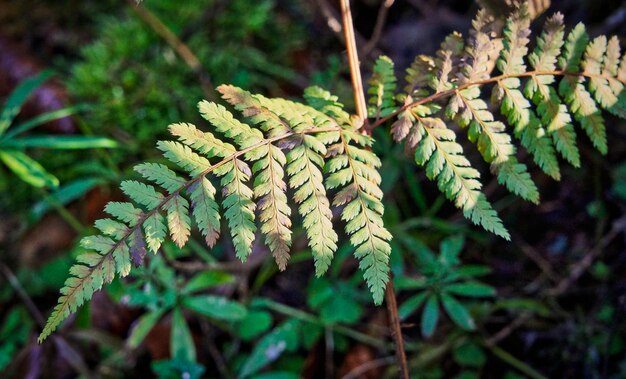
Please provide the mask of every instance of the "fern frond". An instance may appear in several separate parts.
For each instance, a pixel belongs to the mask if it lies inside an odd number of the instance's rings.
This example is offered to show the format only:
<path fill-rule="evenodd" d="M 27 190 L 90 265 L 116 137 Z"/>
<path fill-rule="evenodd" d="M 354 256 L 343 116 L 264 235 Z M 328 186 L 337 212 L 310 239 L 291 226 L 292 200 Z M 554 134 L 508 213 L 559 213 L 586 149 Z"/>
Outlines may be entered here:
<path fill-rule="evenodd" d="M 219 238 L 220 232 L 220 218 L 219 207 L 215 199 L 216 190 L 210 181 L 205 178 L 203 178 L 191 185 L 188 190 L 191 201 L 192 213 L 196 222 L 200 229 L 202 234 L 205 238 L 207 246 L 213 247 Z"/>
<path fill-rule="evenodd" d="M 468 127 L 468 137 L 470 141 L 476 143 L 479 151 L 486 162 L 491 163 L 492 171 L 497 174 L 498 182 L 506 186 L 509 191 L 521 197 L 534 203 L 539 203 L 539 193 L 527 170 L 526 165 L 519 163 L 516 157 L 516 148 L 512 143 L 511 138 L 506 132 L 504 124 L 495 120 L 493 114 L 488 110 L 487 105 L 480 97 L 480 88 L 472 87 L 458 92 L 456 96 L 452 101 L 462 102 L 457 108 L 463 109 L 456 118 L 457 122 L 464 127 Z M 453 118 L 457 111 L 453 108 L 448 110 L 448 114 Z"/>
<path fill-rule="evenodd" d="M 459 74 L 459 84 L 465 84 L 475 82 L 489 78 L 491 73 L 495 67 L 498 58 L 503 47 L 502 38 L 495 37 L 500 33 L 495 18 L 482 8 L 472 22 L 472 28 L 470 31 L 470 42 L 466 47 L 465 64 L 462 68 Z"/>
<path fill-rule="evenodd" d="M 433 76 L 430 85 L 436 92 L 440 92 L 452 89 L 459 73 L 460 64 L 464 51 L 464 43 L 465 43 L 461 34 L 455 32 L 449 35 L 445 38 L 436 54 L 436 61 L 435 66 L 439 68 L 438 72 Z"/>
<path fill-rule="evenodd" d="M 606 154 L 607 150 L 606 132 L 603 118 L 592 97 L 583 85 L 584 77 L 581 75 L 565 75 L 560 82 L 559 87 L 559 93 L 568 105 L 574 117 L 580 124 L 594 145 L 602 154 Z M 564 46 L 564 51 L 559 60 L 559 64 L 562 70 L 571 73 L 575 73 L 580 71 L 580 65 L 583 54 L 589 41 L 588 35 L 583 24 L 579 23 L 569 34 L 566 42 Z"/>
<path fill-rule="evenodd" d="M 527 57 L 531 31 L 527 4 L 516 2 L 514 13 L 506 20 L 502 34 L 495 18 L 484 10 L 478 12 L 466 43 L 457 35 L 450 36 L 443 44 L 436 57 L 418 56 L 407 71 L 405 94 L 398 97 L 405 103 L 395 114 L 397 118 L 391 125 L 391 134 L 395 141 L 406 141 L 405 146 L 412 151 L 424 143 L 425 130 L 453 129 L 445 125 L 446 118 L 467 129 L 469 140 L 476 143 L 483 160 L 491 164 L 491 170 L 508 190 L 532 202 L 538 202 L 539 194 L 525 165 L 518 161 L 515 147 L 507 129 L 508 124 L 513 127 L 513 133 L 545 173 L 558 180 L 560 176 L 557 152 L 574 166 L 580 166 L 580 155 L 576 140 L 574 121 L 580 124 L 600 153 L 606 153 L 606 131 L 600 107 L 622 118 L 626 116 L 626 56 L 622 57 L 618 39 L 600 36 L 590 43 L 582 23 L 575 27 L 564 42 L 563 16 L 557 13 L 548 19 L 532 53 Z M 495 84 L 490 103 L 498 104 L 507 122 L 497 121 L 489 108 L 489 102 L 482 99 L 480 87 L 489 84 Z M 433 154 L 429 149 L 418 161 L 440 167 L 439 160 L 432 163 Z M 420 118 L 437 119 L 438 128 L 426 128 Z M 435 105 L 450 96 L 442 116 Z M 464 54 L 456 68 L 454 63 L 463 45 Z M 451 148 L 452 154 L 462 156 L 454 147 L 441 145 L 440 149 Z M 557 86 L 556 76 L 561 76 Z M 470 175 L 470 179 L 479 180 Z"/>
<path fill-rule="evenodd" d="M 347 113 L 336 97 L 316 86 L 305 91 L 306 105 L 282 99 L 272 99 L 224 84 L 218 88 L 225 100 L 244 115 L 242 122 L 223 106 L 205 101 L 198 103 L 200 113 L 212 126 L 211 132 L 199 131 L 193 124 L 181 123 L 169 125 L 175 141 L 159 141 L 157 147 L 174 168 L 154 163 L 143 163 L 134 167 L 143 180 L 126 180 L 120 185 L 130 202 L 110 202 L 105 209 L 112 217 L 95 222 L 100 234 L 83 238 L 81 245 L 85 252 L 78 257 L 39 340 L 45 339 L 62 321 L 115 276 L 127 276 L 132 264 L 141 264 L 148 250 L 157 252 L 167 237 L 182 247 L 191 236 L 194 223 L 210 247 L 219 239 L 221 217 L 226 219 L 236 254 L 243 261 L 250 255 L 257 230 L 255 211 L 258 216 L 259 228 L 280 269 L 284 269 L 289 258 L 292 230 L 290 201 L 287 197 L 288 182 L 311 249 L 317 276 L 325 273 L 337 248 L 338 234 L 333 228 L 331 206 L 340 208 L 342 220 L 375 302 L 380 305 L 388 280 L 391 233 L 384 227 L 380 167 L 380 160 L 370 149 L 374 140 L 359 129 L 363 121 Z M 418 56 L 407 71 L 405 93 L 396 96 L 393 62 L 384 56 L 377 61 L 371 82 L 370 114 L 377 120 L 369 125 L 373 128 L 396 116 L 390 130 L 395 141 L 402 141 L 440 190 L 470 221 L 508 240 L 509 235 L 498 216 L 481 191 L 480 174 L 471 165 L 456 138 L 454 121 L 464 129 L 499 181 L 509 191 L 535 203 L 540 196 L 525 165 L 519 162 L 508 127 L 542 170 L 557 180 L 560 176 L 557 152 L 576 167 L 581 163 L 573 124 L 580 124 L 599 152 L 606 153 L 607 141 L 602 109 L 621 117 L 626 117 L 626 56 L 621 57 L 618 39 L 600 36 L 590 42 L 582 23 L 565 36 L 561 14 L 549 18 L 533 52 L 527 57 L 531 22 L 524 4 L 505 23 L 504 31 L 499 21 L 483 9 L 476 17 L 466 42 L 459 33 L 448 36 L 434 57 Z M 483 99 L 481 85 L 495 84 L 492 103 L 497 103 L 507 122 L 497 121 L 488 101 Z M 405 103 L 396 110 L 396 99 Z M 327 190 L 335 194 L 330 202 Z"/>
<path fill-rule="evenodd" d="M 525 92 L 526 96 L 534 102 L 537 107 L 537 111 L 548 134 L 552 136 L 553 143 L 559 153 L 575 167 L 580 167 L 580 156 L 576 142 L 576 135 L 570 114 L 558 95 L 556 89 L 552 86 L 555 81 L 554 75 L 533 75 L 526 85 Z M 556 70 L 557 59 L 564 43 L 564 35 L 563 16 L 559 12 L 546 21 L 543 32 L 538 40 L 537 46 L 534 51 L 529 57 L 529 62 L 536 72 L 552 72 Z"/>
<path fill-rule="evenodd" d="M 341 125 L 346 125 L 350 123 L 350 116 L 343 108 L 343 104 L 338 102 L 338 97 L 333 95 L 329 92 L 317 86 L 313 86 L 306 89 L 305 88 L 304 97 L 309 106 L 333 118 Z"/>
<path fill-rule="evenodd" d="M 81 246 L 88 251 L 78 256 L 76 265 L 71 267 L 69 277 L 64 283 L 59 300 L 38 339 L 40 343 L 51 334 L 61 323 L 65 319 L 93 296 L 103 285 L 112 282 L 116 272 L 121 277 L 127 276 L 130 271 L 130 251 L 126 243 L 122 240 L 115 242 L 111 239 L 103 236 L 92 236 L 84 238 L 81 242 Z"/>
<path fill-rule="evenodd" d="M 385 117 L 394 112 L 396 108 L 395 103 L 396 79 L 394 71 L 394 64 L 392 60 L 385 56 L 380 56 L 375 63 L 372 76 L 368 82 L 369 84 L 368 93 L 370 97 L 368 101 L 369 105 L 368 113 L 369 117 L 377 119 Z"/>
<path fill-rule="evenodd" d="M 146 179 L 164 188 L 168 193 L 172 193 L 184 186 L 185 180 L 177 176 L 175 172 L 171 170 L 165 165 L 154 163 L 143 163 L 134 167 L 134 170 L 140 174 Z"/>
<path fill-rule="evenodd" d="M 406 70 L 407 74 L 405 78 L 406 83 L 405 90 L 409 97 L 413 95 L 414 91 L 422 89 L 429 86 L 432 82 L 436 68 L 435 64 L 435 60 L 431 57 L 424 55 L 417 55 L 411 65 Z"/>
<path fill-rule="evenodd" d="M 215 171 L 216 175 L 221 177 L 220 184 L 223 189 L 223 200 L 222 205 L 225 210 L 224 216 L 227 220 L 237 257 L 243 261 L 249 256 L 251 252 L 256 230 L 254 210 L 256 206 L 252 199 L 254 193 L 246 184 L 249 180 L 252 174 L 248 165 L 244 162 L 236 158 L 234 158 Z"/>
<path fill-rule="evenodd" d="M 414 115 L 418 122 L 415 126 L 417 138 L 415 157 L 417 163 L 426 167 L 426 173 L 429 178 L 437 180 L 437 185 L 450 201 L 454 201 L 456 207 L 462 209 L 465 217 L 489 231 L 506 239 L 511 238 L 499 218 L 480 190 L 482 186 L 479 180 L 480 176 L 479 172 L 471 167 L 470 163 L 463 155 L 463 149 L 456 141 L 455 133 L 446 127 L 442 119 L 429 117 L 425 118 Z"/>
<path fill-rule="evenodd" d="M 344 206 L 340 217 L 346 222 L 345 231 L 350 237 L 350 242 L 356 248 L 355 255 L 360 261 L 360 267 L 364 272 L 364 277 L 373 295 L 375 304 L 381 304 L 384 296 L 384 290 L 389 279 L 389 271 L 388 262 L 391 249 L 389 242 L 392 237 L 384 226 L 382 218 L 384 211 L 382 200 L 383 193 L 380 188 L 381 178 L 376 169 L 381 165 L 380 160 L 370 151 L 363 149 L 371 144 L 371 139 L 355 131 L 343 130 L 340 134 L 340 139 L 335 146 L 331 146 L 328 150 L 338 152 L 326 164 L 325 171 L 331 174 L 327 177 L 326 184 L 327 189 L 338 189 L 333 201 L 333 206 Z"/>
<path fill-rule="evenodd" d="M 530 28 L 530 20 L 526 6 L 521 6 L 519 10 L 507 21 L 504 32 L 505 37 L 503 50 L 497 64 L 499 69 L 506 78 L 499 80 L 493 91 L 501 102 L 501 111 L 507 118 L 509 123 L 515 126 L 514 135 L 521 140 L 521 144 L 531 153 L 536 163 L 545 172 L 556 180 L 560 180 L 560 171 L 554 148 L 551 139 L 548 139 L 545 130 L 529 102 L 523 95 L 520 89 L 521 85 L 520 79 L 513 76 L 526 73 L 526 66 L 524 59 L 528 51 L 527 46 L 529 42 Z"/>
<path fill-rule="evenodd" d="M 299 205 L 298 210 L 303 219 L 303 223 L 315 261 L 316 275 L 320 276 L 324 274 L 330 265 L 334 252 L 337 248 L 338 237 L 332 226 L 332 214 L 323 181 L 322 169 L 324 165 L 323 157 L 327 151 L 324 145 L 311 136 L 305 135 L 300 144 L 287 154 L 288 165 L 287 172 L 290 177 L 289 184 L 294 190 L 294 201 Z"/>
<path fill-rule="evenodd" d="M 291 244 L 291 211 L 287 203 L 286 186 L 282 167 L 286 165 L 286 158 L 283 152 L 275 146 L 267 144 L 261 156 L 253 165 L 252 170 L 256 175 L 254 183 L 254 195 L 258 199 L 259 219 L 262 225 L 261 230 L 265 235 L 265 240 L 281 270 L 285 270 L 289 256 L 289 251 Z"/>
<path fill-rule="evenodd" d="M 626 98 L 622 93 L 624 89 L 624 83 L 620 82 L 616 77 L 620 55 L 620 51 L 619 40 L 614 36 L 609 42 L 605 36 L 599 36 L 592 41 L 587 47 L 584 58 L 583 67 L 586 73 L 590 74 L 589 81 L 589 90 L 594 95 L 595 99 L 600 106 L 619 117 L 626 118 Z"/>

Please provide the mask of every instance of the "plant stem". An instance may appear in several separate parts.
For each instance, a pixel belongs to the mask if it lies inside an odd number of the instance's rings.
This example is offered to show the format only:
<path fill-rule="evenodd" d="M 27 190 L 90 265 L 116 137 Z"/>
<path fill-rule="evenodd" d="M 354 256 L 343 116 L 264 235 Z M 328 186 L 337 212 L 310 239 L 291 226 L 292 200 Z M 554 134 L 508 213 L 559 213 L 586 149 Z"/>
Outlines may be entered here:
<path fill-rule="evenodd" d="M 399 366 L 400 378 L 409 379 L 409 373 L 406 355 L 404 348 L 404 340 L 403 340 L 395 292 L 393 281 L 390 274 L 390 277 L 385 292 L 385 296 L 392 336 L 396 347 L 396 358 Z"/>
<path fill-rule="evenodd" d="M 350 8 L 350 4 L 349 0 L 340 0 L 341 2 L 342 17 L 344 26 L 344 33 L 349 63 L 354 95 L 357 116 L 365 123 L 367 120 L 367 107 L 363 88 L 357 49 L 356 44 L 353 23 Z"/>
<path fill-rule="evenodd" d="M 562 70 L 554 71 L 532 71 L 516 74 L 504 74 L 486 79 L 472 82 L 465 83 L 457 87 L 444 91 L 434 93 L 426 97 L 417 100 L 409 104 L 404 105 L 392 113 L 375 121 L 370 127 L 371 130 L 379 126 L 392 119 L 399 114 L 407 109 L 441 99 L 455 94 L 459 91 L 475 86 L 480 86 L 501 81 L 510 78 L 517 78 L 539 76 L 571 76 L 592 78 L 605 79 L 610 81 L 615 79 L 609 76 L 593 74 L 585 72 L 570 72 Z M 626 83 L 619 81 L 621 83 L 626 85 Z"/>
<path fill-rule="evenodd" d="M 350 8 L 349 0 L 340 0 L 344 27 L 344 31 L 345 39 L 348 55 L 357 115 L 364 122 L 364 126 L 362 130 L 364 134 L 371 135 L 371 129 L 367 124 L 367 109 L 361 75 L 355 38 L 354 30 Z M 390 276 L 385 292 L 385 299 L 387 306 L 390 326 L 395 346 L 397 363 L 401 379 L 409 379 L 409 373 L 398 311 L 397 303 L 392 279 Z"/>

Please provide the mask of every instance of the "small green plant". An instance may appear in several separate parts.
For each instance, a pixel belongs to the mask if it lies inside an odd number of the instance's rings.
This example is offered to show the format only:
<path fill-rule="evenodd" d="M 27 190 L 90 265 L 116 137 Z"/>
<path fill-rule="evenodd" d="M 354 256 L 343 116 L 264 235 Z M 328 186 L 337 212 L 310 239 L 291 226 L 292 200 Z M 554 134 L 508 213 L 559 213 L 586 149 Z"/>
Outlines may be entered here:
<path fill-rule="evenodd" d="M 480 173 L 469 162 L 456 138 L 455 124 L 464 128 L 500 182 L 513 193 L 536 204 L 539 194 L 525 164 L 519 162 L 507 125 L 540 168 L 551 177 L 560 179 L 557 152 L 576 167 L 581 162 L 574 136 L 574 121 L 582 127 L 600 153 L 608 150 L 602 108 L 622 118 L 626 113 L 626 59 L 622 58 L 617 38 L 596 37 L 591 43 L 583 25 L 576 26 L 566 37 L 561 14 L 549 18 L 533 52 L 529 54 L 530 19 L 525 5 L 515 10 L 502 31 L 494 17 L 480 10 L 467 39 L 456 33 L 447 38 L 435 57 L 418 56 L 408 71 L 405 92 L 397 95 L 392 61 L 381 57 L 370 82 L 370 120 L 348 114 L 335 96 L 315 86 L 304 93 L 307 104 L 255 95 L 234 86 L 224 85 L 217 88 L 225 100 L 243 116 L 243 123 L 222 105 L 205 101 L 199 103 L 200 114 L 212 125 L 212 132 L 205 132 L 188 123 L 171 124 L 169 130 L 178 141 L 159 141 L 158 148 L 177 171 L 158 163 L 142 163 L 135 168 L 142 179 L 125 181 L 120 187 L 133 202 L 110 202 L 105 209 L 113 217 L 95 222 L 101 234 L 83 238 L 81 245 L 86 250 L 71 269 L 60 298 L 39 339 L 44 340 L 59 324 L 115 276 L 127 276 L 132 264 L 140 265 L 148 251 L 157 252 L 167 236 L 179 246 L 185 245 L 192 232 L 193 220 L 209 246 L 213 246 L 221 235 L 220 220 L 225 218 L 237 256 L 244 261 L 250 254 L 253 240 L 260 233 L 281 270 L 286 267 L 292 242 L 292 221 L 298 217 L 289 204 L 294 204 L 306 233 L 318 276 L 327 271 L 338 244 L 340 234 L 333 221 L 331 206 L 339 209 L 342 223 L 376 304 L 381 303 L 389 280 L 390 234 L 383 222 L 384 207 L 378 158 L 372 151 L 371 129 L 390 124 L 393 137 L 413 152 L 417 163 L 424 166 L 428 177 L 436 181 L 439 190 L 459 208 L 470 221 L 507 240 L 510 236 L 496 212 L 481 191 Z M 440 294 L 442 304 L 455 321 L 469 330 L 472 325 L 465 309 L 453 296 Z M 457 294 L 487 293 L 487 287 L 462 282 L 454 285 Z M 426 307 L 431 326 L 438 310 L 438 297 L 429 297 Z M 506 122 L 498 121 L 488 108 L 491 103 L 499 105 Z M 492 101 L 482 99 L 482 86 L 493 85 Z M 445 247 L 444 260 L 455 256 Z M 425 335 L 435 327 L 427 326 Z M 213 183 L 219 182 L 219 192 Z"/>
<path fill-rule="evenodd" d="M 171 359 L 154 363 L 155 369 L 163 378 L 178 377 L 185 372 L 197 379 L 204 371 L 204 367 L 198 363 L 196 349 L 191 336 L 190 328 L 183 314 L 187 310 L 215 323 L 226 321 L 234 323 L 244 320 L 247 316 L 247 308 L 241 304 L 221 296 L 202 294 L 214 287 L 230 283 L 236 279 L 233 275 L 218 271 L 204 271 L 184 281 L 157 256 L 146 268 L 137 272 L 134 282 L 123 291 L 126 304 L 137 307 L 142 306 L 148 311 L 140 317 L 126 341 L 128 348 L 136 349 L 160 320 L 166 318 L 171 319 L 171 336 L 170 343 Z"/>
<path fill-rule="evenodd" d="M 475 330 L 475 323 L 466 307 L 457 297 L 481 298 L 494 296 L 496 292 L 494 288 L 478 281 L 474 278 L 489 274 L 489 268 L 481 265 L 460 265 L 459 255 L 462 250 L 464 242 L 463 237 L 451 237 L 442 241 L 439 255 L 436 256 L 426 249 L 419 249 L 418 254 L 419 271 L 424 276 L 417 278 L 405 277 L 397 280 L 397 288 L 404 290 L 409 290 L 416 293 L 405 301 L 399 308 L 399 315 L 403 320 L 423 306 L 421 318 L 421 333 L 426 337 L 432 336 L 440 318 L 440 309 L 444 309 L 453 322 L 464 330 Z"/>
<path fill-rule="evenodd" d="M 40 148 L 58 150 L 64 150 L 106 148 L 117 148 L 117 142 L 107 138 L 78 135 L 74 136 L 52 135 L 33 135 L 23 136 L 22 134 L 47 122 L 69 116 L 82 108 L 77 106 L 58 110 L 43 114 L 29 120 L 16 125 L 12 125 L 22 106 L 30 95 L 34 91 L 45 81 L 50 77 L 50 73 L 45 72 L 36 76 L 23 81 L 9 96 L 0 112 L 0 159 L 9 170 L 22 180 L 34 187 L 41 188 L 54 188 L 59 186 L 59 180 L 51 174 L 38 162 L 27 155 L 24 149 L 31 148 Z"/>

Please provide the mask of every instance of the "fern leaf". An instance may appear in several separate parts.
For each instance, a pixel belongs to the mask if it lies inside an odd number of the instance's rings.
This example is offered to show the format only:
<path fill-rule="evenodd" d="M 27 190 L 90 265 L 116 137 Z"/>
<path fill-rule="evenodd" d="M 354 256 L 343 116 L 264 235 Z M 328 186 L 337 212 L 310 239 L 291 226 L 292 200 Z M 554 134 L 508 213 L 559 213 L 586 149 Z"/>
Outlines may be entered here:
<path fill-rule="evenodd" d="M 465 49 L 465 42 L 461 34 L 456 32 L 453 32 L 445 38 L 436 54 L 437 56 L 437 67 L 440 68 L 435 86 L 430 86 L 438 92 L 452 88 L 455 81 L 458 76 Z"/>
<path fill-rule="evenodd" d="M 256 144 L 264 139 L 262 132 L 236 120 L 231 113 L 227 111 L 224 107 L 218 104 L 205 101 L 201 101 L 198 105 L 201 115 L 213 125 L 218 131 L 234 141 L 241 149 L 246 148 Z M 234 101 L 227 95 L 231 93 L 226 91 L 237 87 L 223 85 L 217 88 L 224 94 L 227 101 Z"/>
<path fill-rule="evenodd" d="M 176 164 L 193 176 L 195 176 L 203 172 L 208 170 L 211 166 L 210 162 L 205 158 L 192 151 L 192 149 L 187 146 L 177 142 L 171 141 L 159 141 L 157 144 L 157 148 L 162 151 L 165 158 Z"/>
<path fill-rule="evenodd" d="M 263 147 L 262 155 L 251 168 L 256 175 L 254 182 L 254 195 L 258 200 L 259 219 L 261 223 L 261 230 L 265 237 L 265 241 L 281 270 L 285 270 L 289 257 L 289 252 L 291 244 L 291 223 L 290 219 L 291 211 L 287 203 L 286 186 L 284 179 L 284 172 L 282 168 L 286 163 L 286 158 L 283 152 L 275 146 L 268 144 Z"/>
<path fill-rule="evenodd" d="M 191 233 L 191 220 L 189 214 L 189 204 L 186 199 L 179 195 L 175 195 L 170 200 L 166 202 L 163 208 L 167 213 L 167 223 L 171 238 L 178 247 L 183 247 L 186 243 Z"/>
<path fill-rule="evenodd" d="M 515 125 L 514 135 L 520 139 L 522 144 L 532 155 L 535 161 L 541 169 L 556 180 L 560 180 L 560 171 L 552 140 L 548 139 L 539 119 L 520 90 L 521 83 L 519 78 L 509 76 L 523 74 L 526 70 L 524 59 L 528 51 L 527 46 L 529 42 L 530 28 L 530 21 L 526 6 L 521 6 L 507 22 L 504 33 L 505 37 L 504 44 L 500 58 L 497 63 L 499 69 L 507 78 L 498 81 L 498 85 L 494 89 L 497 98 L 501 99 L 501 110 L 511 124 Z"/>
<path fill-rule="evenodd" d="M 158 184 L 170 193 L 176 192 L 185 185 L 185 180 L 177 176 L 175 172 L 171 170 L 165 165 L 154 163 L 143 163 L 135 166 L 134 170 L 142 175 L 146 179 Z"/>
<path fill-rule="evenodd" d="M 223 142 L 210 133 L 198 130 L 194 125 L 185 123 L 179 123 L 168 126 L 171 134 L 178 137 L 179 141 L 192 148 L 201 154 L 208 157 L 219 157 L 224 158 L 235 153 L 236 149 L 230 144 Z M 212 117 L 210 121 L 220 125 L 228 124 L 229 120 L 225 118 L 225 113 L 216 113 L 222 116 L 220 119 L 218 116 Z M 209 110 L 205 109 L 205 115 L 209 114 Z"/>
<path fill-rule="evenodd" d="M 607 150 L 606 132 L 603 118 L 592 97 L 582 84 L 584 77 L 577 75 L 565 75 L 559 85 L 559 93 L 568 105 L 574 117 L 580 124 L 594 145 L 602 154 L 606 154 Z M 559 60 L 559 64 L 562 70 L 568 73 L 574 73 L 579 72 L 581 60 L 589 40 L 583 24 L 579 23 L 569 34 L 566 42 L 564 46 L 564 51 Z"/>
<path fill-rule="evenodd" d="M 254 196 L 258 201 L 257 208 L 259 212 L 260 230 L 265 236 L 265 242 L 272 253 L 280 270 L 285 270 L 288 261 L 291 242 L 291 209 L 287 203 L 286 188 L 283 167 L 286 163 L 286 158 L 283 152 L 277 147 L 269 143 L 252 150 L 246 154 L 246 158 L 255 162 L 251 169 L 255 175 L 254 186 Z M 251 122 L 258 124 L 267 132 L 269 137 L 286 134 L 291 131 L 290 125 L 281 118 L 267 108 L 273 105 L 269 100 L 261 96 L 252 94 L 234 86 L 221 86 L 217 89 L 222 93 L 224 98 L 249 118 Z"/>
<path fill-rule="evenodd" d="M 154 253 L 158 251 L 161 246 L 167 235 L 167 228 L 165 219 L 159 212 L 155 211 L 153 214 L 146 218 L 143 224 L 144 228 L 144 234 L 148 248 L 148 249 Z"/>
<path fill-rule="evenodd" d="M 376 303 L 381 305 L 389 276 L 388 262 L 391 249 L 389 242 L 392 237 L 384 226 L 382 218 L 384 210 L 381 200 L 383 195 L 379 187 L 380 183 L 380 176 L 375 169 L 380 166 L 380 162 L 374 154 L 362 148 L 371 143 L 370 139 L 354 131 L 341 131 L 340 141 L 336 147 L 329 148 L 339 153 L 326 163 L 325 171 L 330 174 L 326 180 L 326 188 L 331 189 L 341 189 L 336 194 L 333 201 L 334 206 L 344 206 L 340 217 L 346 222 L 345 232 L 350 236 L 350 243 L 356 248 L 355 255 L 360 261 L 360 267 L 364 272 L 364 277 Z M 358 146 L 350 142 L 356 142 Z"/>
<path fill-rule="evenodd" d="M 208 246 L 213 247 L 219 238 L 220 228 L 220 215 L 218 206 L 215 200 L 215 195 L 216 191 L 210 181 L 203 177 L 202 179 L 193 183 L 188 190 L 191 200 L 192 212 L 195 220 L 203 235 Z"/>
<path fill-rule="evenodd" d="M 333 95 L 329 92 L 317 86 L 313 86 L 306 89 L 305 88 L 304 97 L 307 102 L 312 108 L 332 117 L 340 124 L 350 124 L 350 116 L 343 108 L 343 104 L 338 102 L 338 97 Z"/>
<path fill-rule="evenodd" d="M 413 95 L 414 91 L 425 88 L 432 83 L 435 73 L 436 68 L 435 64 L 435 60 L 431 57 L 424 55 L 418 55 L 407 69 L 406 72 L 407 74 L 405 78 L 406 83 L 405 92 L 411 96 Z"/>
<path fill-rule="evenodd" d="M 84 253 L 80 255 L 76 263 L 70 269 L 70 276 L 64 283 L 59 300 L 38 339 L 40 343 L 56 329 L 69 315 L 77 310 L 84 302 L 89 300 L 95 292 L 101 288 L 103 284 L 110 283 L 113 279 L 116 271 L 121 276 L 125 276 L 129 273 L 130 267 L 129 249 L 124 242 L 115 242 L 103 236 L 90 236 L 82 240 L 81 244 L 84 248 L 96 251 L 96 253 Z M 101 255 L 104 250 L 106 255 Z"/>
<path fill-rule="evenodd" d="M 494 115 L 487 109 L 487 105 L 480 97 L 480 90 L 477 86 L 472 88 L 460 91 L 456 95 L 462 103 L 462 108 L 470 112 L 463 112 L 457 119 L 460 125 L 468 128 L 468 137 L 472 142 L 477 144 L 479 151 L 486 162 L 491 163 L 492 170 L 497 174 L 498 182 L 506 186 L 508 190 L 525 199 L 534 203 L 539 203 L 539 193 L 527 170 L 526 165 L 518 162 L 516 156 L 516 149 L 512 142 L 510 137 L 506 132 L 504 124 L 494 120 Z"/>
<path fill-rule="evenodd" d="M 142 264 L 147 253 L 145 240 L 142 232 L 140 228 L 135 228 L 133 232 L 129 237 L 129 244 L 130 258 L 136 268 Z"/>
<path fill-rule="evenodd" d="M 152 209 L 158 206 L 162 202 L 164 198 L 162 194 L 156 191 L 154 187 L 140 182 L 130 180 L 128 181 L 123 181 L 120 187 L 125 194 L 135 202 L 146 207 L 148 209 Z"/>
<path fill-rule="evenodd" d="M 324 275 L 330 265 L 333 255 L 337 248 L 338 237 L 332 226 L 332 213 L 323 183 L 323 176 L 320 169 L 325 165 L 322 156 L 326 154 L 326 147 L 312 136 L 303 136 L 302 143 L 287 154 L 288 167 L 287 172 L 290 177 L 289 184 L 295 191 L 293 196 L 295 202 L 299 205 L 298 210 L 303 219 L 303 225 L 307 233 L 309 244 L 315 260 L 316 276 Z"/>
<path fill-rule="evenodd" d="M 453 201 L 456 207 L 462 209 L 465 217 L 489 231 L 506 239 L 511 238 L 496 213 L 481 192 L 480 173 L 472 168 L 469 162 L 462 154 L 462 147 L 457 143 L 454 132 L 446 128 L 445 123 L 439 118 L 422 118 L 416 117 L 418 121 L 416 126 L 419 140 L 415 154 L 415 159 L 418 164 L 426 166 L 426 174 L 431 179 L 436 179 L 439 188 L 449 200 Z"/>
<path fill-rule="evenodd" d="M 475 82 L 489 78 L 490 74 L 496 65 L 496 61 L 502 49 L 502 39 L 492 37 L 497 34 L 497 29 L 495 19 L 482 8 L 472 22 L 473 27 L 470 33 L 471 38 L 465 49 L 465 62 L 458 75 L 459 83 L 463 84 Z"/>
<path fill-rule="evenodd" d="M 583 65 L 585 73 L 590 74 L 589 83 L 589 88 L 595 99 L 600 106 L 619 117 L 626 118 L 626 102 L 624 96 L 620 99 L 625 85 L 619 81 L 616 77 L 620 54 L 619 40 L 615 37 L 608 42 L 605 36 L 599 36 L 592 41 L 588 46 L 586 50 Z"/>
<path fill-rule="evenodd" d="M 368 113 L 370 117 L 378 119 L 387 116 L 395 111 L 395 94 L 397 78 L 395 77 L 393 61 L 387 56 L 380 56 L 375 63 L 372 76 L 368 82 L 369 84 L 368 93 L 370 97 L 368 101 L 369 105 Z"/>
<path fill-rule="evenodd" d="M 127 235 L 129 230 L 126 225 L 111 219 L 100 219 L 95 222 L 95 226 L 103 233 L 103 235 L 111 237 L 117 240 L 122 239 L 126 235 Z"/>
<path fill-rule="evenodd" d="M 223 90 L 227 87 L 222 86 L 219 91 L 223 91 L 224 97 L 230 103 L 253 123 L 259 125 L 267 134 L 270 138 L 278 135 L 282 135 L 290 131 L 291 128 L 289 124 L 268 109 L 274 101 L 257 94 L 254 95 L 249 92 L 233 86 L 228 86 L 228 92 Z"/>
<path fill-rule="evenodd" d="M 541 118 L 541 122 L 546 128 L 547 133 L 551 136 L 557 151 L 575 167 L 580 167 L 580 155 L 576 143 L 576 134 L 572 122 L 571 116 L 552 85 L 555 81 L 554 75 L 533 75 L 526 85 L 525 92 L 527 98 L 532 99 L 536 106 L 538 114 Z M 562 14 L 558 13 L 547 20 L 543 32 L 538 40 L 537 46 L 529 58 L 530 65 L 538 72 L 551 72 L 556 70 L 556 64 L 558 56 L 564 43 L 564 30 Z"/>
<path fill-rule="evenodd" d="M 244 262 L 250 254 L 256 231 L 255 218 L 255 205 L 252 199 L 254 193 L 245 183 L 250 179 L 251 171 L 247 164 L 235 158 L 215 171 L 215 174 L 221 177 L 221 182 L 223 197 L 222 205 L 225 210 L 224 216 L 228 221 L 230 232 L 237 257 Z"/>
<path fill-rule="evenodd" d="M 105 206 L 105 211 L 117 219 L 126 223 L 131 227 L 135 226 L 141 219 L 144 213 L 139 209 L 135 208 L 132 203 L 124 202 L 110 202 Z"/>

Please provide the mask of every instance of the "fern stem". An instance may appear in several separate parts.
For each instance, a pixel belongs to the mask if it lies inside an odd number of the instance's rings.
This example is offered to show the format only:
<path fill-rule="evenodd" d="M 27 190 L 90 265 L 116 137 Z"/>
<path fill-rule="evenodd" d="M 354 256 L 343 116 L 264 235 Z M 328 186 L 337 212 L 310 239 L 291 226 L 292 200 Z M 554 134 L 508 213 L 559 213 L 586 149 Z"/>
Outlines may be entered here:
<path fill-rule="evenodd" d="M 402 106 L 392 113 L 378 120 L 371 124 L 370 130 L 383 124 L 407 109 L 441 99 L 453 95 L 457 92 L 470 87 L 489 84 L 501 81 L 510 78 L 532 77 L 541 76 L 575 76 L 611 80 L 616 80 L 615 78 L 603 75 L 592 74 L 585 72 L 570 72 L 562 70 L 558 70 L 556 71 L 532 71 L 516 74 L 505 74 L 478 81 L 466 83 L 457 87 L 444 91 L 435 93 L 426 97 Z"/>
<path fill-rule="evenodd" d="M 391 273 L 390 275 L 390 279 L 386 287 L 385 294 L 388 313 L 390 318 L 391 332 L 393 338 L 396 346 L 396 358 L 399 364 L 399 368 L 401 377 L 408 379 L 409 377 L 408 365 L 406 355 L 404 349 L 404 344 L 400 322 L 397 303 L 395 294 L 395 290 Z"/>
<path fill-rule="evenodd" d="M 356 46 L 354 30 L 349 0 L 340 0 L 344 27 L 344 32 L 350 68 L 350 72 L 353 86 L 353 90 L 357 115 L 363 122 L 367 122 L 367 107 L 363 87 L 357 48 Z"/>

